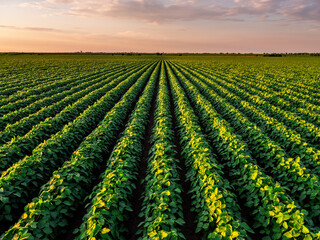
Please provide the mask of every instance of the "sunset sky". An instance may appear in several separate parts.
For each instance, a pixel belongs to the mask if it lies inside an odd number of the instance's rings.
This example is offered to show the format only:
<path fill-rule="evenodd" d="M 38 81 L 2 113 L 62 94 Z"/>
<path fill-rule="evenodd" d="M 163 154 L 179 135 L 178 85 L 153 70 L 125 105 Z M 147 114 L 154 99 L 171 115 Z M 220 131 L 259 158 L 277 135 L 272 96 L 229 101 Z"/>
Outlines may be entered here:
<path fill-rule="evenodd" d="M 171 0 L 55 0 L 0 0 L 0 52 L 72 52 L 76 51 L 115 52 L 247 52 L 320 52 L 320 0 L 314 0 Z"/>

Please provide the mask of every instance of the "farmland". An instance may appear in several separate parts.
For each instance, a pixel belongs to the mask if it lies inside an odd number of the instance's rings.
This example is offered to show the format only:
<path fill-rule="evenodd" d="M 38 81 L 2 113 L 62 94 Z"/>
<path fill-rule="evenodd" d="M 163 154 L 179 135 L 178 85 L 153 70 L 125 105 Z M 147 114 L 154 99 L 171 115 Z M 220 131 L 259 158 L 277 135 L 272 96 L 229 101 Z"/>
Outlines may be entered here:
<path fill-rule="evenodd" d="M 320 239 L 320 58 L 309 56 L 265 57 L 261 56 L 163 55 L 135 55 L 131 56 L 94 54 L 0 54 L 0 239 L 129 239 L 299 239 L 303 240 Z"/>

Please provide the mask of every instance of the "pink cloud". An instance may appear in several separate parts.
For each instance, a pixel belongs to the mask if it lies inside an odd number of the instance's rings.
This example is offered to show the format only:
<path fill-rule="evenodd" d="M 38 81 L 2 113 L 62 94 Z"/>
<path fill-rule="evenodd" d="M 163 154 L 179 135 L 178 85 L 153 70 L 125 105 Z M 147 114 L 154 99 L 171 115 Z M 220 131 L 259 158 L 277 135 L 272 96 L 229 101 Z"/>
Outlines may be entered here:
<path fill-rule="evenodd" d="M 51 28 L 35 27 L 22 27 L 6 25 L 0 25 L 0 28 L 16 30 L 26 30 L 30 31 L 47 32 L 52 32 L 61 33 L 66 31 L 64 31 L 59 29 Z"/>
<path fill-rule="evenodd" d="M 188 21 L 201 19 L 214 20 L 245 20 L 244 15 L 254 16 L 261 20 L 262 18 L 266 21 L 273 17 L 284 20 L 311 20 L 320 21 L 320 0 L 229 0 L 225 1 L 211 0 L 188 0 L 184 1 L 180 0 L 110 0 L 93 0 L 89 1 L 77 0 L 45 0 L 31 3 L 25 3 L 24 6 L 29 6 L 55 9 L 69 15 L 78 16 L 112 18 L 134 19 L 147 22 L 156 23 L 165 23 L 175 21 Z"/>
<path fill-rule="evenodd" d="M 283 10 L 283 15 L 297 19 L 302 20 L 311 20 L 320 21 L 320 1 L 318 0 L 311 0 L 307 1 L 299 0 L 294 0 L 293 3 L 290 8 L 284 9 Z"/>

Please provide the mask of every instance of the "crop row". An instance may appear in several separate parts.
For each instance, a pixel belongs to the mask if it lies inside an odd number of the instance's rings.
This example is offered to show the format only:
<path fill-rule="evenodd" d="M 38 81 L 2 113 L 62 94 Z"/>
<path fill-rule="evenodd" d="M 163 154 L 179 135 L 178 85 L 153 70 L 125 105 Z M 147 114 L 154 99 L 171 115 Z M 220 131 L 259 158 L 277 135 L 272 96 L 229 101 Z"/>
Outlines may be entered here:
<path fill-rule="evenodd" d="M 37 97 L 31 101 L 29 105 L 25 106 L 26 99 L 21 100 L 21 101 L 25 107 L 19 107 L 20 101 L 6 105 L 11 107 L 8 107 L 8 113 L 0 118 L 0 130 L 2 130 L 9 124 L 13 124 L 21 119 L 37 112 L 45 107 L 49 108 L 48 107 L 53 104 L 65 98 L 66 96 L 71 95 L 94 84 L 99 82 L 104 79 L 119 73 L 124 73 L 120 70 L 103 73 L 86 78 L 78 80 L 76 80 L 69 84 L 63 85 L 65 86 L 50 91 L 44 95 L 42 94 Z M 33 100 L 38 99 L 35 101 Z"/>
<path fill-rule="evenodd" d="M 252 104 L 241 99 L 242 94 L 246 94 L 244 90 L 239 89 L 238 87 L 228 83 L 225 81 L 215 79 L 214 82 L 208 75 L 202 74 L 195 74 L 199 79 L 203 81 L 221 96 L 227 99 L 229 102 L 243 113 L 263 131 L 271 139 L 280 144 L 281 147 L 288 153 L 290 157 L 301 159 L 302 163 L 307 167 L 315 174 L 319 175 L 319 167 L 320 151 L 306 142 L 299 134 L 282 123 L 266 114 L 263 110 L 256 107 L 257 104 Z"/>
<path fill-rule="evenodd" d="M 98 87 L 102 84 L 102 87 L 98 88 L 95 85 L 83 90 L 78 93 L 68 97 L 62 101 L 55 104 L 50 108 L 46 108 L 42 111 L 36 114 L 35 118 L 32 116 L 17 125 L 18 130 L 19 132 L 19 126 L 22 126 L 21 136 L 16 137 L 6 144 L 0 147 L 0 157 L 1 161 L 0 170 L 4 171 L 7 167 L 23 158 L 26 155 L 30 154 L 36 146 L 48 138 L 62 129 L 65 125 L 70 123 L 76 119 L 81 113 L 109 91 L 125 80 L 126 78 L 134 73 L 141 73 L 146 69 L 144 68 L 137 71 L 135 69 L 119 76 L 112 77 L 101 83 L 98 83 Z M 49 118 L 47 109 L 50 111 L 57 107 L 60 108 L 60 106 L 65 107 L 55 116 Z M 32 125 L 33 121 L 37 121 L 38 114 L 41 118 L 44 114 L 45 120 L 36 125 Z M 24 125 L 28 126 L 32 126 L 32 129 L 24 135 Z M 7 139 L 11 137 L 7 132 L 3 132 L 3 134 L 8 134 Z M 68 104 L 72 103 L 72 105 Z"/>
<path fill-rule="evenodd" d="M 32 152 L 32 156 L 27 156 L 22 160 L 18 162 L 2 173 L 0 180 L 0 188 L 3 190 L 0 194 L 0 208 L 2 212 L 0 219 L 2 221 L 6 220 L 11 221 L 20 215 L 22 207 L 37 193 L 41 185 L 48 181 L 53 171 L 59 168 L 71 155 L 88 134 L 92 131 L 103 118 L 103 117 L 139 77 L 147 68 L 153 69 L 147 66 L 141 70 L 136 72 L 106 93 L 102 98 L 89 107 L 80 115 L 76 119 L 64 126 L 62 130 L 58 132 L 49 139 L 36 147 Z"/>
<path fill-rule="evenodd" d="M 9 86 L 8 98 L 0 98 L 4 110 L 1 117 L 0 148 L 0 239 L 141 239 L 264 239 L 296 239 L 303 240 L 320 239 L 319 225 L 320 221 L 320 157 L 317 121 L 317 104 L 299 95 L 299 87 L 313 99 L 319 92 L 306 81 L 296 83 L 292 68 L 280 72 L 280 67 L 256 65 L 249 63 L 241 64 L 191 60 L 183 57 L 160 61 L 141 57 L 123 63 L 122 59 L 112 62 L 94 62 L 80 70 L 81 61 L 73 63 L 70 71 L 55 75 L 53 69 L 59 69 L 58 65 L 51 63 L 47 73 L 60 79 L 56 80 L 43 77 L 40 86 L 34 85 L 31 76 L 17 68 L 16 75 L 0 82 L 0 86 Z M 26 76 L 20 84 L 16 76 Z M 78 65 L 80 77 L 73 71 Z M 316 84 L 316 79 L 312 77 L 311 82 Z M 24 91 L 15 91 L 24 86 Z"/>
<path fill-rule="evenodd" d="M 208 135 L 220 156 L 222 160 L 229 169 L 229 174 L 233 179 L 232 184 L 237 187 L 238 193 L 242 199 L 247 199 L 245 204 L 248 208 L 252 208 L 252 216 L 255 221 L 254 228 L 259 229 L 261 234 L 270 236 L 274 239 L 278 239 L 282 236 L 291 237 L 295 237 L 312 238 L 307 227 L 305 225 L 304 215 L 290 198 L 286 195 L 285 190 L 270 177 L 257 165 L 257 161 L 252 158 L 247 147 L 233 131 L 225 120 L 224 121 L 214 109 L 209 101 L 204 98 L 201 94 L 189 81 L 176 71 L 177 76 L 179 76 L 192 102 L 195 106 L 198 114 L 208 132 Z"/>
<path fill-rule="evenodd" d="M 311 174 L 309 170 L 305 168 L 299 159 L 290 158 L 285 151 L 280 145 L 269 138 L 255 125 L 235 107 L 230 104 L 223 98 L 219 96 L 211 89 L 206 85 L 200 81 L 192 81 L 207 98 L 219 112 L 230 124 L 243 139 L 247 139 L 246 142 L 252 155 L 256 156 L 258 163 L 262 165 L 265 171 L 269 174 L 283 186 L 287 188 L 291 196 L 302 206 L 310 212 L 310 217 L 314 218 L 315 222 L 319 222 L 319 196 L 320 188 L 318 176 Z"/>
<path fill-rule="evenodd" d="M 116 71 L 109 74 L 103 75 L 92 80 L 85 81 L 82 83 L 76 82 L 75 86 L 69 90 L 64 91 L 52 97 L 47 97 L 36 102 L 30 105 L 25 108 L 10 113 L 1 118 L 3 125 L 8 124 L 4 130 L 0 134 L 1 143 L 7 142 L 14 136 L 22 136 L 28 132 L 35 125 L 49 117 L 53 117 L 66 107 L 71 104 L 76 100 L 97 89 L 102 87 L 106 84 L 117 78 L 122 76 L 125 72 L 123 71 Z M 134 68 L 128 71 L 135 69 Z"/>
<path fill-rule="evenodd" d="M 65 162 L 60 169 L 54 172 L 50 180 L 41 189 L 39 196 L 29 203 L 25 211 L 17 224 L 12 227 L 4 236 L 8 238 L 19 238 L 38 239 L 53 238 L 61 235 L 66 228 L 70 219 L 74 214 L 80 204 L 88 193 L 90 186 L 97 177 L 94 173 L 103 166 L 104 158 L 110 150 L 114 141 L 119 134 L 119 130 L 124 123 L 125 120 L 141 91 L 148 79 L 154 67 L 151 67 L 143 73 L 115 106 L 110 111 L 100 108 L 99 111 L 104 112 L 108 111 L 104 118 L 97 127 L 80 145 L 72 155 L 70 160 Z M 105 105 L 112 95 L 110 93 L 105 99 Z M 100 103 L 93 107 L 102 107 Z M 121 88 L 117 86 L 116 90 Z M 107 164 L 111 164 L 109 160 Z M 49 221 L 50 225 L 46 225 Z"/>

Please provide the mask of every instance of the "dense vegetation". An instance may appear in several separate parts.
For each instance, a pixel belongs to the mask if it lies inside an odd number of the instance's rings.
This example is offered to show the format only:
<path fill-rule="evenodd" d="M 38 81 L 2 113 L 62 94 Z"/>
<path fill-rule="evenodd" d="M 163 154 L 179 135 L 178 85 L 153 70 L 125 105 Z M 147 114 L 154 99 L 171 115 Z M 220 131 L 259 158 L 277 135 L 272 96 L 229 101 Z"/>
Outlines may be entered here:
<path fill-rule="evenodd" d="M 53 54 L 1 54 L 0 62 L 0 239 L 177 239 L 299 239 L 303 240 L 320 239 L 320 59 L 312 56 L 289 56 L 278 58 L 265 56 L 155 55 Z"/>

